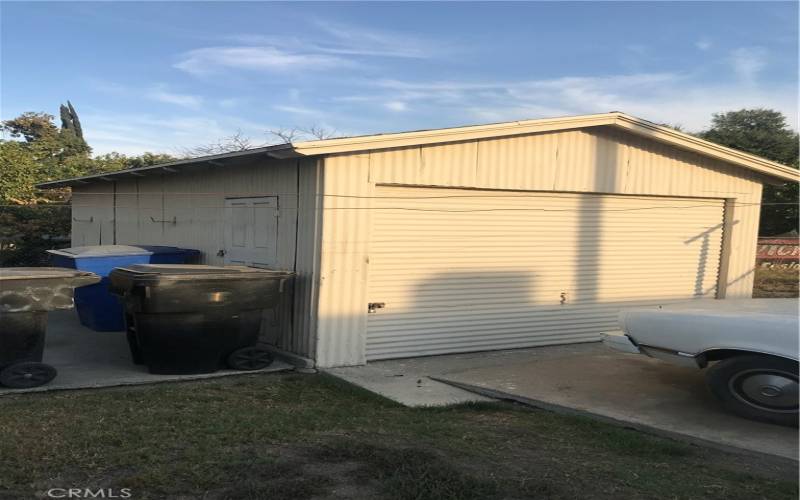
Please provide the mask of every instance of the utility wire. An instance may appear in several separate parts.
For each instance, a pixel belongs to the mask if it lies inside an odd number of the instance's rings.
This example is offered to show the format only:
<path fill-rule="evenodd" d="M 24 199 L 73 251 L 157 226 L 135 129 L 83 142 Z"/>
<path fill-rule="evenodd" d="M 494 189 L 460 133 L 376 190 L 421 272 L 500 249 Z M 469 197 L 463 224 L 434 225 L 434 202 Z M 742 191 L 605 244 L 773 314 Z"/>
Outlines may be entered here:
<path fill-rule="evenodd" d="M 386 199 L 409 200 L 476 198 L 524 198 L 573 199 L 581 194 L 594 197 L 609 196 L 631 199 L 673 198 L 680 197 L 673 195 L 637 195 L 606 193 L 577 192 L 565 195 L 560 195 L 545 191 L 529 192 L 509 191 L 513 194 L 478 194 L 456 195 L 406 196 L 379 196 L 332 194 L 317 193 L 311 196 L 323 198 L 364 199 Z M 192 192 L 170 191 L 144 192 L 122 192 L 104 191 L 102 192 L 80 193 L 73 193 L 78 196 L 142 196 L 175 195 L 186 196 L 211 196 L 221 195 L 227 197 L 255 198 L 268 197 L 296 197 L 300 196 L 297 192 L 289 193 L 220 192 Z M 722 196 L 718 198 L 687 197 L 698 201 L 717 202 L 727 197 Z M 707 193 L 726 194 L 719 192 L 709 192 Z"/>
<path fill-rule="evenodd" d="M 452 213 L 471 213 L 505 211 L 531 211 L 554 212 L 622 212 L 667 209 L 684 209 L 705 208 L 714 207 L 718 204 L 703 204 L 699 205 L 688 205 L 684 206 L 668 205 L 641 207 L 619 209 L 603 208 L 591 209 L 581 208 L 575 209 L 569 208 L 561 209 L 532 207 L 526 208 L 513 208 L 459 209 L 447 209 L 404 207 L 321 207 L 314 210 L 387 210 Z M 0 208 L 81 208 L 149 210 L 162 210 L 166 209 L 176 211 L 202 209 L 268 209 L 285 211 L 290 210 L 297 210 L 297 207 L 261 207 L 257 206 L 243 207 L 236 207 L 219 205 L 180 207 L 167 207 L 163 206 L 145 207 L 127 207 L 102 205 L 74 204 L 48 204 L 26 205 L 6 204 L 0 206 Z M 794 203 L 738 203 L 736 207 L 755 206 L 767 206 L 798 205 Z"/>

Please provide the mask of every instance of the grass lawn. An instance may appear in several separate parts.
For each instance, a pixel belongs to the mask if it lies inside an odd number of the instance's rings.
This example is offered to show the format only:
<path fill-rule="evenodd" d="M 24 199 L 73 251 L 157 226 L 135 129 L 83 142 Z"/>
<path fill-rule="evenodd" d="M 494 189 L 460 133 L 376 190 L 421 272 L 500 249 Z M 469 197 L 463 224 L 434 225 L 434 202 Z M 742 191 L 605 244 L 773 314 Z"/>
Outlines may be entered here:
<path fill-rule="evenodd" d="M 0 498 L 31 498 L 50 488 L 131 488 L 134 498 L 278 499 L 333 498 L 456 499 L 524 498 L 642 498 L 797 499 L 797 467 L 780 460 L 757 459 L 679 443 L 577 417 L 564 416 L 505 403 L 466 405 L 434 409 L 405 408 L 324 375 L 275 374 L 240 376 L 203 381 L 100 390 L 29 394 L 0 398 Z"/>

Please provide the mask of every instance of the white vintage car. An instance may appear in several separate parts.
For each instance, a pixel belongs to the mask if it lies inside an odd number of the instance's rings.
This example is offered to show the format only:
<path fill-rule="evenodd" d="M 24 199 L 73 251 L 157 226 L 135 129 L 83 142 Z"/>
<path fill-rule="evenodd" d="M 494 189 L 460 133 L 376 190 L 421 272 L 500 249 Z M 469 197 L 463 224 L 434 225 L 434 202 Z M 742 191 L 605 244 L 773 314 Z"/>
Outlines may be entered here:
<path fill-rule="evenodd" d="M 621 352 L 643 354 L 666 361 L 696 368 L 708 368 L 706 378 L 712 392 L 728 410 L 746 418 L 785 425 L 796 426 L 798 422 L 798 299 L 731 299 L 727 300 L 698 300 L 652 307 L 623 310 L 618 318 L 621 330 L 605 334 L 604 344 Z"/>

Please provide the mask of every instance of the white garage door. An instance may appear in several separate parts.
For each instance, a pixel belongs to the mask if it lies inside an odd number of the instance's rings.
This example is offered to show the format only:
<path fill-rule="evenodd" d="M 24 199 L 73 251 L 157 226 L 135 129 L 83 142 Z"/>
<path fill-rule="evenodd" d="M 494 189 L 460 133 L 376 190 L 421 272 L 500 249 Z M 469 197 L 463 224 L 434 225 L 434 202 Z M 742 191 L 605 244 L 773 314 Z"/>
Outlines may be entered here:
<path fill-rule="evenodd" d="M 368 316 L 367 359 L 378 359 L 579 342 L 599 340 L 599 334 L 615 327 L 617 310 L 624 306 L 715 296 L 722 239 L 723 200 L 551 193 L 507 192 L 378 186 L 370 240 L 368 301 L 377 305 Z"/>

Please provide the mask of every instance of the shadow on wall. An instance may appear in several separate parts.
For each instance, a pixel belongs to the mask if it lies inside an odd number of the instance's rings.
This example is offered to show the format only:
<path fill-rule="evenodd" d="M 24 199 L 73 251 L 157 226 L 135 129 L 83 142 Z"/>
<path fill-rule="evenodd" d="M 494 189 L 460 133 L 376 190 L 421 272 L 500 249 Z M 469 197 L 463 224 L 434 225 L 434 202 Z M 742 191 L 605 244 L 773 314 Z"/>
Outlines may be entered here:
<path fill-rule="evenodd" d="M 652 272 L 648 254 L 660 240 L 644 236 L 623 245 L 622 250 L 640 254 L 635 262 L 627 262 L 624 255 L 613 255 L 628 232 L 619 224 L 635 223 L 637 231 L 661 233 L 660 221 L 667 221 L 674 229 L 674 222 L 662 216 L 647 226 L 647 210 L 608 214 L 607 201 L 596 195 L 579 198 L 575 219 L 558 226 L 564 214 L 555 211 L 540 229 L 529 230 L 517 243 L 507 238 L 492 240 L 491 231 L 475 246 L 467 242 L 451 251 L 455 262 L 476 261 L 476 246 L 501 254 L 509 243 L 532 245 L 529 257 L 510 254 L 517 262 L 523 261 L 523 267 L 503 270 L 458 268 L 434 260 L 427 264 L 425 250 L 438 235 L 409 248 L 410 253 L 419 255 L 420 272 L 386 278 L 384 269 L 374 274 L 381 255 L 371 255 L 369 302 L 385 305 L 367 316 L 367 359 L 473 351 L 599 340 L 599 333 L 615 328 L 618 309 L 629 306 L 641 306 L 713 295 L 716 285 L 706 290 L 713 255 L 722 229 L 721 222 L 689 238 L 676 236 L 670 242 L 677 250 L 691 244 L 689 252 L 679 257 L 679 276 L 672 267 Z M 596 193 L 613 192 L 618 184 L 619 146 L 611 141 L 598 141 L 594 175 L 586 189 Z M 549 247 L 553 232 L 574 236 L 574 247 L 562 262 L 546 256 L 564 249 Z"/>
<path fill-rule="evenodd" d="M 371 360 L 395 357 L 438 354 L 445 352 L 479 350 L 504 342 L 509 348 L 523 345 L 530 336 L 530 318 L 535 304 L 544 302 L 535 298 L 535 270 L 529 268 L 507 269 L 493 271 L 458 270 L 428 273 L 417 281 L 414 276 L 399 277 L 370 292 L 370 301 L 381 300 L 373 313 L 367 313 L 367 358 Z M 557 293 L 550 304 L 556 308 L 559 300 Z"/>
<path fill-rule="evenodd" d="M 602 279 L 604 255 L 608 255 L 605 224 L 608 218 L 608 212 L 604 211 L 604 202 L 594 197 L 583 197 L 581 201 L 577 237 L 578 250 L 575 261 L 576 275 L 576 289 L 580 290 L 577 298 L 582 301 L 597 302 L 603 287 Z M 683 241 L 683 245 L 690 245 L 700 241 L 700 247 L 698 251 L 693 293 L 695 298 L 715 294 L 718 288 L 717 279 L 719 271 L 717 266 L 713 286 L 704 289 L 711 256 L 718 262 L 722 249 L 721 233 L 725 222 L 721 222 Z M 597 140 L 595 147 L 594 179 L 589 191 L 597 193 L 609 193 L 617 191 L 617 187 L 625 185 L 624 173 L 619 172 L 621 146 L 618 142 Z M 653 233 L 657 233 L 662 229 L 654 224 L 647 227 Z M 710 246 L 714 236 L 719 237 L 719 246 Z M 683 210 L 694 210 L 690 203 Z M 631 210 L 630 214 L 637 213 Z"/>
<path fill-rule="evenodd" d="M 594 302 L 598 299 L 598 287 L 600 280 L 600 261 L 602 253 L 604 224 L 603 202 L 592 196 L 583 196 L 579 205 L 576 258 L 574 263 L 575 269 L 575 287 L 578 301 Z M 591 185 L 587 190 L 598 193 L 607 192 L 612 192 L 617 183 L 617 166 L 619 145 L 614 141 L 606 141 L 596 136 L 594 160 L 594 178 Z"/>
<path fill-rule="evenodd" d="M 701 244 L 698 259 L 697 273 L 694 290 L 695 295 L 704 295 L 717 290 L 719 284 L 715 284 L 711 289 L 704 290 L 703 286 L 710 250 L 710 239 L 713 234 L 718 231 L 722 231 L 724 224 L 720 223 L 712 227 L 685 241 L 684 244 L 690 244 L 700 240 Z M 722 249 L 717 248 L 712 250 L 718 252 Z"/>

